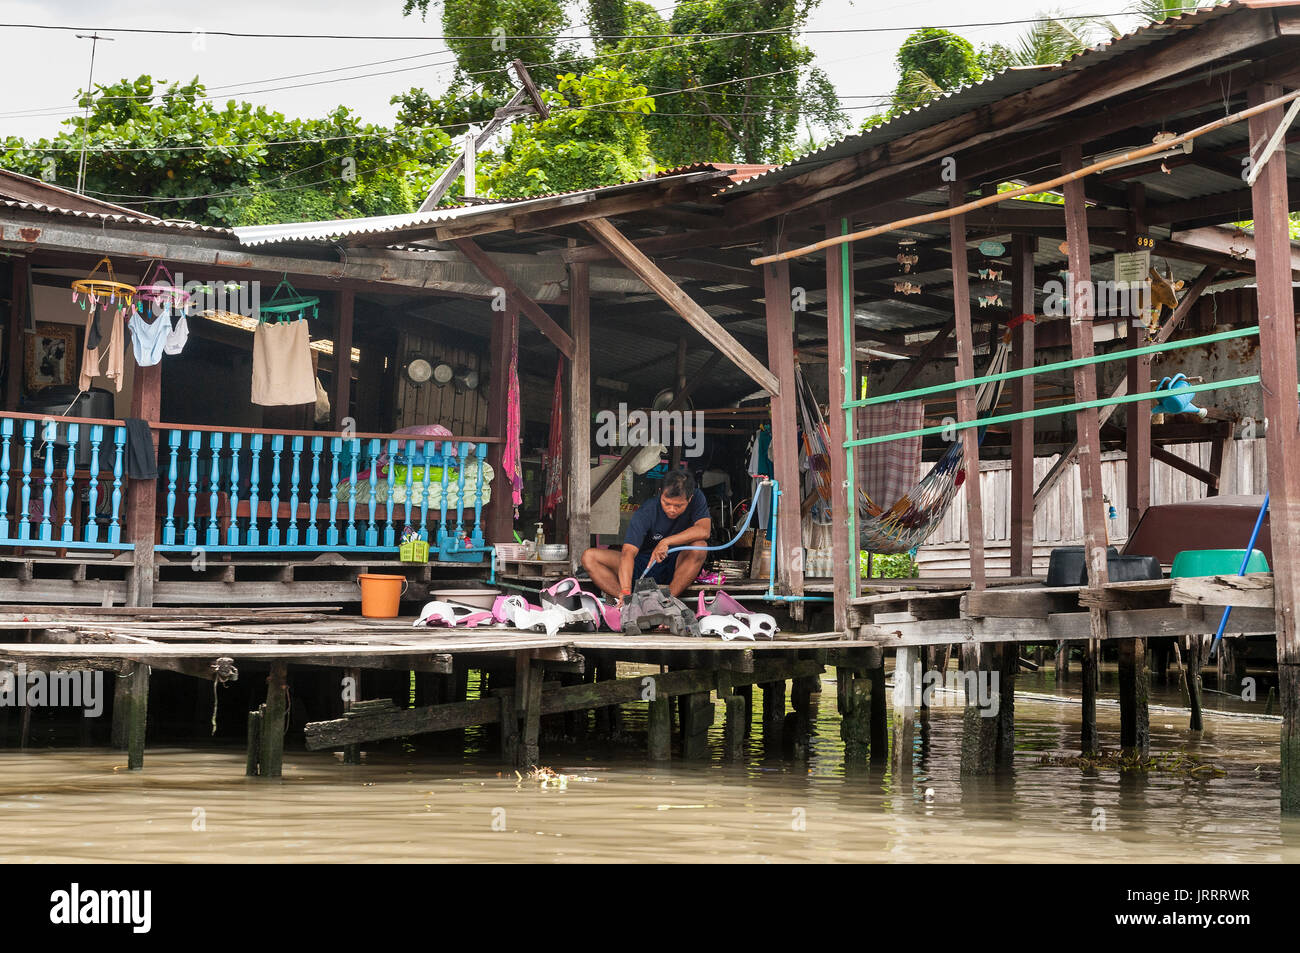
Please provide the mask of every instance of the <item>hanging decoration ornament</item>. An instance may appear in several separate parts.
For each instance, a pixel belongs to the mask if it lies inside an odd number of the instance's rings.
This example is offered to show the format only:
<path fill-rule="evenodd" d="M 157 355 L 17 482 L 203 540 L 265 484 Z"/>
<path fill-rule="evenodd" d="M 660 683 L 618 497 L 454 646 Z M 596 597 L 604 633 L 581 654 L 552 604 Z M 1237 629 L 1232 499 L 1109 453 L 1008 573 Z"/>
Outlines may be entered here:
<path fill-rule="evenodd" d="M 996 258 L 1005 252 L 1005 247 L 999 242 L 982 242 L 979 247 L 979 252 L 983 260 L 977 270 L 979 279 L 972 290 L 980 308 L 993 307 L 1001 307 L 1003 303 L 1000 296 L 1001 290 L 1000 283 L 1003 276 L 1003 266 Z"/>
<path fill-rule="evenodd" d="M 898 244 L 898 251 L 896 258 L 900 268 L 899 274 L 912 274 L 918 263 L 919 257 L 915 239 L 901 239 Z"/>
<path fill-rule="evenodd" d="M 920 294 L 922 289 L 920 285 L 909 281 L 896 280 L 894 283 L 894 289 L 895 293 L 906 294 Z"/>

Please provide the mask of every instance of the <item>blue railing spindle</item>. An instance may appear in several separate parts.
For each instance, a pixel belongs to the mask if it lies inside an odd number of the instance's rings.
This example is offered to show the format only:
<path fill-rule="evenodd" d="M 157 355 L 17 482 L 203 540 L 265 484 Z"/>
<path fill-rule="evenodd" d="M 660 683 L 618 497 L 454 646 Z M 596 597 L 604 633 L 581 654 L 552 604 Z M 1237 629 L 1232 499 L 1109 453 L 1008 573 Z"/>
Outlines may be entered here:
<path fill-rule="evenodd" d="M 84 540 L 88 543 L 98 543 L 99 472 L 100 468 L 100 452 L 103 441 L 104 431 L 103 425 L 91 425 L 89 429 L 89 445 L 90 449 L 89 470 L 89 481 L 87 499 L 87 515 L 84 530 Z"/>
<path fill-rule="evenodd" d="M 74 529 L 72 518 L 75 496 L 75 482 L 77 446 L 80 429 L 80 425 L 74 422 L 67 424 L 68 453 L 66 464 L 66 474 L 64 490 L 64 511 L 61 529 L 61 541 L 74 542 Z"/>
<path fill-rule="evenodd" d="M 198 487 L 199 454 L 201 447 L 201 433 L 197 431 L 190 431 L 188 440 L 189 458 L 188 489 L 187 509 L 188 515 L 184 539 L 184 544 L 188 547 L 193 547 L 197 545 L 197 526 L 196 522 Z"/>
<path fill-rule="evenodd" d="M 467 459 L 473 444 L 467 442 L 461 442 L 457 447 L 458 475 L 457 526 L 456 531 L 457 548 L 461 547 L 460 542 L 467 535 L 464 528 L 465 489 Z"/>
<path fill-rule="evenodd" d="M 475 448 L 475 452 L 478 466 L 477 479 L 477 487 L 475 503 L 475 525 L 471 543 L 476 547 L 481 547 L 485 545 L 485 539 L 482 529 L 482 509 L 483 501 L 484 469 L 486 461 L 487 443 L 478 443 Z"/>
<path fill-rule="evenodd" d="M 230 450 L 229 505 L 227 537 L 227 546 L 239 546 L 239 534 L 237 514 L 239 503 L 239 482 L 240 478 L 239 463 L 239 456 L 242 449 L 242 434 L 238 432 L 231 432 L 230 437 Z"/>
<path fill-rule="evenodd" d="M 43 511 L 39 538 L 43 541 L 52 541 L 52 532 L 51 512 L 53 504 L 53 486 L 55 466 L 54 444 L 57 437 L 57 425 L 53 420 L 44 422 L 42 435 L 44 451 Z"/>
<path fill-rule="evenodd" d="M 318 510 L 320 470 L 320 457 L 323 450 L 324 442 L 324 437 L 313 437 L 311 442 L 312 464 L 310 480 L 311 480 L 309 507 L 310 518 L 308 523 L 306 535 L 306 545 L 310 547 L 319 546 Z"/>
<path fill-rule="evenodd" d="M 220 532 L 218 520 L 220 489 L 220 453 L 224 443 L 224 433 L 220 431 L 212 431 L 209 435 L 209 445 L 211 456 L 209 487 L 209 517 L 205 541 L 206 546 L 215 547 L 220 545 Z"/>
<path fill-rule="evenodd" d="M 447 514 L 449 487 L 449 472 L 452 459 L 448 452 L 448 441 L 442 441 L 438 444 L 441 470 L 440 526 L 438 536 L 439 550 L 445 552 L 450 548 L 447 541 L 452 535 L 448 533 L 447 524 Z"/>
<path fill-rule="evenodd" d="M 32 470 L 32 451 L 35 434 L 35 420 L 24 420 L 23 431 L 24 452 L 22 468 L 21 511 L 19 526 L 20 533 L 19 538 L 23 540 L 31 539 L 31 518 L 30 513 Z"/>
<path fill-rule="evenodd" d="M 335 547 L 339 542 L 339 532 L 337 522 L 338 492 L 339 476 L 339 460 L 342 450 L 342 438 L 336 437 L 330 439 L 331 468 L 328 523 L 326 534 L 326 546 Z"/>
<path fill-rule="evenodd" d="M 387 480 L 386 521 L 384 533 L 384 546 L 390 548 L 395 547 L 394 521 L 393 517 L 395 502 L 396 474 L 396 462 L 398 458 L 398 439 L 388 439 L 388 456 L 389 462 Z M 408 461 L 406 468 L 409 474 L 410 467 Z"/>
<path fill-rule="evenodd" d="M 420 539 L 427 542 L 429 538 L 428 529 L 428 511 L 431 482 L 431 474 L 434 464 L 433 454 L 429 451 L 433 443 L 425 440 L 421 445 L 421 451 L 424 461 L 422 488 L 422 494 L 421 517 L 418 534 Z"/>
<path fill-rule="evenodd" d="M 358 466 L 361 449 L 360 439 L 353 437 L 350 442 L 350 477 L 349 484 L 350 488 L 348 512 L 348 523 L 346 540 L 349 547 L 356 547 L 358 538 L 355 518 L 357 499 L 357 484 Z"/>
<path fill-rule="evenodd" d="M 288 522 L 286 536 L 286 545 L 295 548 L 298 544 L 299 533 L 298 524 L 298 515 L 300 476 L 300 459 L 304 445 L 304 438 L 300 435 L 291 437 L 291 475 Z"/>
<path fill-rule="evenodd" d="M 260 464 L 263 447 L 263 434 L 255 433 L 250 436 L 250 468 L 249 525 L 247 535 L 247 545 L 254 547 L 260 546 L 259 512 L 260 501 L 259 496 Z"/>
<path fill-rule="evenodd" d="M 176 505 L 176 488 L 178 476 L 178 459 L 182 438 L 182 432 L 177 429 L 171 429 L 168 434 L 169 457 L 168 474 L 168 489 L 162 540 L 164 545 L 174 545 L 176 541 L 175 509 Z"/>
<path fill-rule="evenodd" d="M 368 520 L 365 537 L 365 546 L 374 548 L 378 543 L 378 535 L 375 521 L 377 502 L 378 470 L 380 466 L 380 450 L 381 444 L 379 438 L 370 438 L 370 449 L 369 486 L 370 492 Z M 389 464 L 391 470 L 392 460 Z"/>
<path fill-rule="evenodd" d="M 0 450 L 0 538 L 10 539 L 10 520 L 8 516 L 10 456 L 10 446 L 14 430 L 14 420 L 10 418 L 3 418 L 0 422 L 0 435 L 3 439 L 3 444 Z"/>
<path fill-rule="evenodd" d="M 272 437 L 272 483 L 270 505 L 270 523 L 267 533 L 267 546 L 275 549 L 280 543 L 279 511 L 280 487 L 280 467 L 284 446 L 284 435 L 275 433 Z"/>
<path fill-rule="evenodd" d="M 126 443 L 126 430 L 124 426 L 114 428 L 113 434 L 114 446 L 114 456 L 113 471 L 114 477 L 111 504 L 109 534 L 108 543 L 113 544 L 121 542 L 121 522 L 122 484 L 124 469 L 124 455 Z"/>

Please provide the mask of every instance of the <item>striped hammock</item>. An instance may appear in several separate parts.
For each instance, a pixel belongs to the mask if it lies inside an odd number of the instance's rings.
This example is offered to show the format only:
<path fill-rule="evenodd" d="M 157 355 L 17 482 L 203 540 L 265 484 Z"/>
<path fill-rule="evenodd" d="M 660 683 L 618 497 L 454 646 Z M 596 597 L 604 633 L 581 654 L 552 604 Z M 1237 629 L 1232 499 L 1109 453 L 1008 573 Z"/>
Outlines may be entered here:
<path fill-rule="evenodd" d="M 957 490 L 965 480 L 963 440 L 956 439 L 918 484 L 885 510 L 859 489 L 859 544 L 861 549 L 878 554 L 898 554 L 910 552 L 925 541 L 944 517 Z M 976 393 L 977 415 L 986 416 L 999 399 L 1003 381 L 978 385 Z M 1011 347 L 1008 334 L 995 348 L 985 375 L 999 374 L 1007 369 Z M 981 427 L 977 429 L 977 440 L 981 444 L 987 428 Z"/>

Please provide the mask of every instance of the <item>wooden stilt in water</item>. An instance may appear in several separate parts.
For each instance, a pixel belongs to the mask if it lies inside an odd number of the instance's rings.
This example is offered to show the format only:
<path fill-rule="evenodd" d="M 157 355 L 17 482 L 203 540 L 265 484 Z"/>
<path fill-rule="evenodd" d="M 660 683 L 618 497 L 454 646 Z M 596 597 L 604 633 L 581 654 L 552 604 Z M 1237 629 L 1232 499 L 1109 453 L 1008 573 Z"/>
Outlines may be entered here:
<path fill-rule="evenodd" d="M 1093 640 L 1088 640 L 1083 646 L 1083 656 L 1081 670 L 1082 692 L 1080 749 L 1083 754 L 1090 754 L 1099 751 L 1096 715 L 1096 705 L 1098 678 L 1097 673 L 1098 654 Z"/>
<path fill-rule="evenodd" d="M 1144 639 L 1121 640 L 1118 647 L 1119 657 L 1118 666 L 1121 725 L 1120 738 L 1121 749 L 1144 758 L 1149 755 L 1149 710 L 1148 706 L 1149 680 L 1146 665 L 1146 643 Z"/>
<path fill-rule="evenodd" d="M 786 681 L 761 683 L 763 697 L 763 742 L 769 753 L 780 748 L 786 705 Z"/>
<path fill-rule="evenodd" d="M 708 744 L 707 731 L 713 725 L 714 707 L 710 692 L 688 694 L 680 696 L 681 704 L 682 756 L 684 760 L 702 760 L 708 758 Z"/>
<path fill-rule="evenodd" d="M 135 663 L 130 674 L 121 680 L 127 684 L 126 699 L 127 704 L 126 723 L 126 735 L 129 770 L 141 770 L 143 766 L 148 708 L 149 667 L 142 663 Z"/>
<path fill-rule="evenodd" d="M 1203 731 L 1202 696 L 1202 682 L 1201 671 L 1202 667 L 1201 636 L 1187 636 L 1185 644 L 1188 650 L 1186 664 L 1184 671 L 1184 682 L 1188 697 L 1190 714 L 1189 721 L 1189 731 Z M 1175 643 L 1175 655 L 1181 655 L 1178 648 Z"/>
<path fill-rule="evenodd" d="M 738 761 L 743 758 L 746 733 L 745 719 L 747 707 L 744 697 L 738 694 L 731 683 L 731 670 L 719 669 L 717 694 L 724 706 L 724 755 L 728 760 Z"/>
<path fill-rule="evenodd" d="M 882 764 L 889 760 L 889 722 L 883 649 L 874 647 L 867 650 L 867 665 L 866 676 L 869 683 L 870 729 L 870 759 L 873 763 Z"/>
<path fill-rule="evenodd" d="M 648 760 L 666 762 L 671 759 L 671 697 L 653 698 L 649 703 L 647 727 Z"/>
<path fill-rule="evenodd" d="M 1014 734 L 1015 714 L 1014 695 L 1016 678 L 1019 670 L 1019 645 L 1014 643 L 1000 645 L 996 650 L 1000 663 L 1000 676 L 996 691 L 999 696 L 997 720 L 997 731 L 995 751 L 995 760 L 998 767 L 1007 767 L 1012 765 L 1014 760 Z"/>
<path fill-rule="evenodd" d="M 896 772 L 910 774 L 912 770 L 916 707 L 920 686 L 917 680 L 919 668 L 919 652 L 914 646 L 896 649 L 895 659 L 893 699 L 893 767 Z"/>
<path fill-rule="evenodd" d="M 992 645 L 962 645 L 961 665 L 965 697 L 961 758 L 961 775 L 979 775 L 992 773 L 994 768 L 998 728 L 997 710 L 993 708 L 991 693 L 993 685 L 991 657 L 993 653 Z M 1000 690 L 996 704 L 1001 705 Z M 987 701 L 988 705 L 982 705 L 980 701 Z"/>
<path fill-rule="evenodd" d="M 498 696 L 500 705 L 500 752 L 502 763 L 513 767 L 519 762 L 519 720 L 513 691 Z"/>
<path fill-rule="evenodd" d="M 110 743 L 112 748 L 119 751 L 127 751 L 127 739 L 130 708 L 129 693 L 129 678 L 118 674 L 114 679 L 114 695 L 112 717 L 110 733 Z"/>
<path fill-rule="evenodd" d="M 1058 685 L 1062 684 L 1069 679 L 1069 644 L 1064 641 L 1057 641 L 1054 663 L 1055 679 Z"/>
<path fill-rule="evenodd" d="M 267 695 L 262 717 L 259 764 L 259 776 L 279 778 L 282 774 L 283 748 L 285 728 L 287 676 L 287 663 L 280 661 L 272 661 L 267 679 Z"/>
<path fill-rule="evenodd" d="M 261 747 L 262 719 L 262 705 L 259 709 L 248 713 L 247 727 L 246 776 L 256 777 L 259 772 L 260 751 Z"/>
<path fill-rule="evenodd" d="M 539 748 L 543 670 L 533 664 L 527 653 L 521 652 L 517 654 L 516 703 L 520 708 L 520 741 L 517 752 L 516 766 L 522 770 L 539 764 L 540 752 Z"/>
<path fill-rule="evenodd" d="M 853 669 L 841 667 L 837 669 L 837 682 L 840 688 L 837 696 L 840 706 L 841 721 L 840 732 L 844 747 L 845 767 L 865 765 L 871 752 L 870 735 L 871 707 L 871 681 Z"/>

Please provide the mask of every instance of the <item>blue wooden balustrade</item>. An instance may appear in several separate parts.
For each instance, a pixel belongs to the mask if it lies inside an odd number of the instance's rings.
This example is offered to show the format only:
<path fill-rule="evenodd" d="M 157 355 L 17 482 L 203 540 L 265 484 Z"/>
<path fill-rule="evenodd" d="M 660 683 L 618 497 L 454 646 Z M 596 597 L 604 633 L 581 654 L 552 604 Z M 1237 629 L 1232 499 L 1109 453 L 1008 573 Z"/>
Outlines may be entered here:
<path fill-rule="evenodd" d="M 396 552 L 405 536 L 428 541 L 432 560 L 482 562 L 490 551 L 482 532 L 484 496 L 491 493 L 484 476 L 488 445 L 485 441 L 398 436 L 351 436 L 158 425 L 159 474 L 155 548 L 163 551 L 266 552 Z M 0 545 L 68 549 L 128 550 L 134 547 L 125 534 L 127 428 L 116 422 L 0 413 Z"/>
<path fill-rule="evenodd" d="M 429 541 L 431 560 L 481 562 L 489 551 L 481 529 L 488 443 L 474 440 L 249 432 L 230 429 L 171 427 L 159 427 L 164 492 L 159 550 L 192 550 L 198 547 L 215 552 L 379 551 L 396 553 L 404 536 Z"/>
<path fill-rule="evenodd" d="M 126 427 L 110 421 L 38 417 L 20 414 L 0 414 L 0 545 L 33 547 L 50 546 L 62 549 L 132 549 L 132 544 L 123 538 L 123 510 L 125 495 L 124 457 L 127 440 Z"/>

